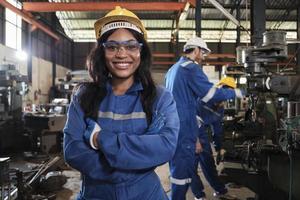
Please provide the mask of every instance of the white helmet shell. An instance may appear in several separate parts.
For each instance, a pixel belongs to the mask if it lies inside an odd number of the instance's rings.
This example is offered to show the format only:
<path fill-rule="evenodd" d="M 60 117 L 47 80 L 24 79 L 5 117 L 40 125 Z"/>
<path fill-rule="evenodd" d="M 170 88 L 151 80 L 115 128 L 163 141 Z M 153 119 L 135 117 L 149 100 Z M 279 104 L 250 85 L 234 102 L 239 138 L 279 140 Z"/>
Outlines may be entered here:
<path fill-rule="evenodd" d="M 196 37 L 189 39 L 184 46 L 183 51 L 185 51 L 192 48 L 199 47 L 204 50 L 207 52 L 205 53 L 210 53 L 211 51 L 207 46 L 206 42 L 201 38 L 199 37 Z"/>

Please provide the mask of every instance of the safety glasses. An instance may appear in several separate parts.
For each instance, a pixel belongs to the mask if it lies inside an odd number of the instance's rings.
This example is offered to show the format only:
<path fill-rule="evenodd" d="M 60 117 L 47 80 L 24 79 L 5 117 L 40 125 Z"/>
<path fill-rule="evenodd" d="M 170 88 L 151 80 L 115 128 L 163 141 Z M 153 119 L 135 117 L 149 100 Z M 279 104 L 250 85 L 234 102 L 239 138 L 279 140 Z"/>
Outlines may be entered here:
<path fill-rule="evenodd" d="M 108 41 L 102 44 L 106 52 L 111 53 L 115 53 L 119 52 L 122 47 L 123 47 L 126 52 L 129 53 L 136 53 L 140 52 L 141 48 L 143 45 L 143 44 L 133 40 L 128 40 L 130 41 L 123 41 L 119 42 L 115 41 Z"/>
<path fill-rule="evenodd" d="M 206 56 L 210 53 L 205 49 L 199 47 L 200 50 L 203 55 Z"/>

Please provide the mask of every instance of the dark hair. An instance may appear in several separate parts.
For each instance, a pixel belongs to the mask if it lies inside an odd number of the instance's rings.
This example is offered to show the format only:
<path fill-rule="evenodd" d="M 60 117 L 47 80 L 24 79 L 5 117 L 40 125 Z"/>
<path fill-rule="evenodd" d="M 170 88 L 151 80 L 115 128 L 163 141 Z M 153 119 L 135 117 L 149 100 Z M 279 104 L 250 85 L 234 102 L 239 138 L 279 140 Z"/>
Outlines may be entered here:
<path fill-rule="evenodd" d="M 117 29 L 106 32 L 97 41 L 97 45 L 90 53 L 87 59 L 87 67 L 89 74 L 92 78 L 92 82 L 84 83 L 80 84 L 80 88 L 82 85 L 84 88 L 82 92 L 80 92 L 79 99 L 79 103 L 85 114 L 85 117 L 89 117 L 94 119 L 98 119 L 98 113 L 99 107 L 102 101 L 107 93 L 106 88 L 106 84 L 109 79 L 109 72 L 106 65 L 105 60 L 105 54 L 104 49 L 102 45 L 113 32 L 117 30 Z M 150 123 L 152 116 L 152 108 L 154 100 L 156 96 L 156 87 L 151 75 L 150 69 L 152 62 L 152 57 L 150 49 L 147 43 L 142 34 L 136 32 L 130 29 L 126 29 L 131 32 L 136 39 L 143 44 L 141 51 L 141 61 L 139 66 L 134 75 L 135 81 L 140 81 L 144 89 L 140 92 L 142 106 L 147 118 L 147 122 Z"/>

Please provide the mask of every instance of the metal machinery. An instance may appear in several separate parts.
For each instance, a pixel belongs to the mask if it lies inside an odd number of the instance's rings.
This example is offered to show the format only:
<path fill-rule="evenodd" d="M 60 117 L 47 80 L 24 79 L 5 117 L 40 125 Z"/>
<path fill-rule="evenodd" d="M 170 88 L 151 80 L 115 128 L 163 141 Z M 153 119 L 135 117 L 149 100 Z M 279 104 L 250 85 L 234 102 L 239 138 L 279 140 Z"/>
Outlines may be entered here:
<path fill-rule="evenodd" d="M 225 137 L 230 138 L 233 145 L 224 159 L 230 162 L 224 164 L 225 167 L 224 172 L 229 175 L 226 181 L 233 181 L 247 186 L 257 193 L 256 199 L 300 199 L 300 94 L 300 76 L 294 71 L 287 71 L 285 67 L 280 70 L 274 64 L 288 57 L 286 39 L 286 33 L 281 31 L 272 31 L 263 33 L 263 44 L 259 47 L 237 47 L 237 62 L 243 65 L 245 69 L 247 81 L 247 92 L 249 96 L 249 106 L 243 119 L 239 118 L 229 125 L 224 124 L 225 133 Z"/>
<path fill-rule="evenodd" d="M 18 166 L 24 169 L 20 170 L 15 163 L 15 167 L 9 166 L 12 164 L 9 157 L 0 158 L 0 200 L 12 200 L 16 199 L 21 200 L 40 200 L 45 199 L 49 200 L 56 199 L 55 191 L 59 190 L 66 182 L 66 177 L 59 171 L 57 171 L 60 167 L 64 160 L 59 156 L 46 160 L 40 164 L 36 164 L 36 167 Z"/>
<path fill-rule="evenodd" d="M 14 152 L 19 150 L 23 148 L 25 144 L 24 141 L 24 133 L 22 121 L 22 96 L 28 91 L 27 84 L 27 76 L 21 75 L 14 65 L 8 64 L 0 65 L 0 153 L 1 155 Z"/>
<path fill-rule="evenodd" d="M 38 105 L 35 111 L 31 112 L 24 112 L 24 126 L 31 132 L 32 138 L 32 151 L 40 153 L 56 153 L 61 151 L 63 134 L 62 131 L 66 121 L 66 114 L 68 106 L 68 99 L 54 99 L 51 104 Z"/>
<path fill-rule="evenodd" d="M 53 87 L 51 88 L 49 96 L 52 100 L 52 104 L 45 105 L 41 105 L 42 108 L 49 107 L 53 108 L 52 111 L 46 108 L 48 110 L 51 112 L 43 113 L 35 113 L 32 115 L 25 115 L 25 122 L 26 126 L 31 128 L 35 132 L 39 131 L 40 133 L 43 128 L 41 135 L 44 135 L 44 137 L 41 137 L 41 150 L 46 153 L 51 152 L 50 145 L 51 147 L 51 139 L 53 142 L 54 133 L 60 133 L 60 140 L 58 135 L 56 134 L 58 137 L 56 138 L 57 144 L 62 140 L 62 130 L 66 121 L 66 117 L 68 104 L 71 100 L 71 96 L 74 88 L 78 83 L 87 82 L 91 80 L 89 74 L 87 70 L 77 70 L 73 71 L 68 71 L 64 79 L 58 79 L 58 83 Z M 35 125 L 38 120 L 40 125 L 39 127 Z M 64 103 L 60 102 L 60 100 L 64 100 Z M 55 103 L 56 99 L 59 101 Z M 56 110 L 58 108 L 61 110 Z"/>
<path fill-rule="evenodd" d="M 61 140 L 57 142 L 57 132 L 61 132 L 65 121 L 66 106 L 67 102 L 62 100 L 54 101 L 53 104 L 43 105 L 39 105 L 43 113 L 27 113 L 23 114 L 22 109 L 22 96 L 27 93 L 28 89 L 27 84 L 28 81 L 26 76 L 21 75 L 14 65 L 8 64 L 0 65 L 0 200 L 29 199 L 55 199 L 55 195 L 52 191 L 61 187 L 65 182 L 65 178 L 57 171 L 52 171 L 58 169 L 57 165 L 62 162 L 62 157 L 51 158 L 46 162 L 31 168 L 26 165 L 21 167 L 22 162 L 17 166 L 13 167 L 8 156 L 19 158 L 20 153 L 24 153 L 24 151 L 35 151 L 38 143 L 40 144 L 39 149 L 45 152 L 50 152 L 52 147 L 59 149 Z M 34 131 L 36 129 L 41 130 L 41 134 L 45 137 L 40 138 L 40 141 L 35 140 L 38 134 Z M 34 130 L 28 128 L 31 126 Z M 35 121 L 39 119 L 39 122 Z"/>
<path fill-rule="evenodd" d="M 77 71 L 72 71 L 67 73 L 65 78 L 63 80 L 61 79 L 58 80 L 59 82 L 55 87 L 51 88 L 51 92 L 50 97 L 57 98 L 66 98 L 70 100 L 73 89 L 78 83 L 90 81 L 90 78 L 87 70 L 75 70 Z"/>
<path fill-rule="evenodd" d="M 9 172 L 9 162 L 10 158 L 8 157 L 2 157 L 4 158 L 0 158 L 0 197 L 1 200 L 13 200 L 17 198 L 18 193 L 18 189 L 14 186 L 11 183 Z"/>

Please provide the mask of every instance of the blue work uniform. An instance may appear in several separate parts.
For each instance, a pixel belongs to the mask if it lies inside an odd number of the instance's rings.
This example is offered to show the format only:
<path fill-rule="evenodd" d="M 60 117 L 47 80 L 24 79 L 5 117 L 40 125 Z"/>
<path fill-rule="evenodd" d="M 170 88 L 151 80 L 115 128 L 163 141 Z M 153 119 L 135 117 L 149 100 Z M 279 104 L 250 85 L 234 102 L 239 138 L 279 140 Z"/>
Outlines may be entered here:
<path fill-rule="evenodd" d="M 221 146 L 223 133 L 222 121 L 224 116 L 224 108 L 222 107 L 219 108 L 213 105 L 204 103 L 200 100 L 198 105 L 197 112 L 197 116 L 199 117 L 201 125 L 204 126 L 208 126 L 211 128 L 212 132 L 212 139 L 214 147 L 216 151 L 220 151 L 221 150 Z M 203 134 L 200 130 L 199 133 L 199 138 L 201 138 Z"/>
<path fill-rule="evenodd" d="M 220 181 L 213 156 L 209 138 L 205 127 L 209 126 L 212 130 L 214 146 L 216 151 L 218 151 L 221 149 L 221 145 L 223 133 L 222 122 L 224 114 L 224 108 L 215 109 L 213 105 L 206 104 L 200 101 L 197 110 L 198 117 L 200 122 L 199 133 L 198 137 L 200 142 L 202 146 L 202 152 L 196 155 L 195 164 L 195 171 L 197 171 L 199 162 L 203 173 L 206 179 L 212 188 L 219 194 L 223 194 L 227 193 L 227 189 L 224 184 Z M 203 193 L 204 188 L 201 180 L 198 174 L 197 174 L 192 182 L 192 191 L 196 198 L 200 198 L 205 196 L 204 191 Z"/>
<path fill-rule="evenodd" d="M 100 150 L 93 149 L 84 139 L 84 133 L 87 127 L 83 111 L 79 103 L 79 95 L 85 88 L 81 86 L 73 98 L 68 111 L 68 118 L 64 130 L 64 151 L 65 161 L 71 166 L 81 172 L 82 178 L 82 184 L 80 193 L 77 199 L 82 200 L 159 200 L 168 199 L 154 170 L 158 166 L 170 160 L 174 154 L 177 142 L 179 127 L 179 121 L 175 102 L 171 93 L 161 87 L 157 87 L 157 96 L 154 103 L 152 121 L 158 116 L 164 121 L 157 131 L 149 131 L 146 116 L 141 103 L 141 97 L 140 92 L 144 89 L 140 82 L 135 82 L 124 95 L 117 96 L 113 93 L 111 84 L 107 82 L 107 94 L 100 104 L 99 109 L 97 122 L 101 128 L 97 139 Z"/>
<path fill-rule="evenodd" d="M 165 78 L 166 86 L 172 93 L 176 102 L 176 104 L 180 122 L 180 128 L 178 138 L 178 143 L 175 154 L 170 163 L 170 170 L 171 176 L 170 180 L 172 184 L 171 199 L 174 200 L 184 200 L 188 187 L 196 173 L 194 169 L 195 155 L 195 146 L 198 133 L 198 127 L 196 117 L 196 111 L 197 99 L 200 98 L 205 103 L 209 102 L 214 103 L 222 101 L 226 99 L 234 98 L 236 94 L 235 90 L 218 88 L 214 87 L 197 63 L 185 57 L 181 57 L 178 62 L 173 65 L 168 71 Z"/>

